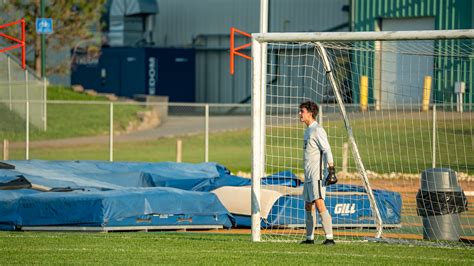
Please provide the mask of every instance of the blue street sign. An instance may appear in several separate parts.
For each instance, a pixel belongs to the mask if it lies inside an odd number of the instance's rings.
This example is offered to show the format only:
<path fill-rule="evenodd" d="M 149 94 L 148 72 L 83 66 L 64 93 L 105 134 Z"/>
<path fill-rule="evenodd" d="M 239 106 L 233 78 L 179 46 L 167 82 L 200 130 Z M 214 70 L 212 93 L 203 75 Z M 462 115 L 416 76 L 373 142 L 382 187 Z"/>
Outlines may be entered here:
<path fill-rule="evenodd" d="M 37 18 L 36 21 L 36 32 L 40 34 L 49 34 L 53 32 L 53 22 L 52 18 Z"/>

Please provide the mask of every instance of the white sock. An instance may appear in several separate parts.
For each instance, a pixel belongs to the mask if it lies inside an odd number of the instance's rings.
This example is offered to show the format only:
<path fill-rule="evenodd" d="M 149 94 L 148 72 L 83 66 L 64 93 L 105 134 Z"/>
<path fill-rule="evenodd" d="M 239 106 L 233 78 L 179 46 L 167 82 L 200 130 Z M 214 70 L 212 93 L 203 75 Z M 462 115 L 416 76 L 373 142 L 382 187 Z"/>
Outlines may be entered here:
<path fill-rule="evenodd" d="M 314 235 L 315 217 L 315 212 L 313 211 L 306 211 L 306 229 L 307 239 L 310 240 L 314 240 Z"/>
<path fill-rule="evenodd" d="M 325 233 L 327 239 L 333 239 L 332 220 L 328 210 L 324 211 L 326 212 L 320 213 L 321 217 L 322 224 L 323 230 Z"/>

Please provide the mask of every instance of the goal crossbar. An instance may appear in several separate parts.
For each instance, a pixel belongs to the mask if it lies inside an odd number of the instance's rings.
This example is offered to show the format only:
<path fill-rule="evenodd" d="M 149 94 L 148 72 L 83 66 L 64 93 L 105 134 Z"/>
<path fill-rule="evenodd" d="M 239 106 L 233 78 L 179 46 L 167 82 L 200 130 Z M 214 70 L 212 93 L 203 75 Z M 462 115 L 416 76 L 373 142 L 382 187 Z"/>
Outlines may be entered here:
<path fill-rule="evenodd" d="M 301 32 L 279 33 L 253 33 L 251 37 L 259 42 L 300 42 L 323 41 L 377 41 L 400 40 L 419 40 L 442 39 L 470 39 L 474 38 L 474 29 L 468 29 L 464 30 L 440 30 L 418 31 L 390 31 L 368 32 Z"/>

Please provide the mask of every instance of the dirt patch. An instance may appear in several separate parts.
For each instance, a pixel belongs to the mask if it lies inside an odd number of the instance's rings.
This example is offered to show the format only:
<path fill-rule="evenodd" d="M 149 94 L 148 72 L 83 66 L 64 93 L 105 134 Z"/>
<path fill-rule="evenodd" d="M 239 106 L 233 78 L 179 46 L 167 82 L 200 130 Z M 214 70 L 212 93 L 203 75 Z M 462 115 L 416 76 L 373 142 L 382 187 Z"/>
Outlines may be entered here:
<path fill-rule="evenodd" d="M 161 121 L 160 116 L 158 112 L 154 110 L 150 110 L 152 111 L 137 112 L 136 117 L 137 115 L 138 121 L 130 121 L 124 133 L 129 133 L 131 132 L 144 130 L 151 129 L 157 127 L 161 124 Z"/>

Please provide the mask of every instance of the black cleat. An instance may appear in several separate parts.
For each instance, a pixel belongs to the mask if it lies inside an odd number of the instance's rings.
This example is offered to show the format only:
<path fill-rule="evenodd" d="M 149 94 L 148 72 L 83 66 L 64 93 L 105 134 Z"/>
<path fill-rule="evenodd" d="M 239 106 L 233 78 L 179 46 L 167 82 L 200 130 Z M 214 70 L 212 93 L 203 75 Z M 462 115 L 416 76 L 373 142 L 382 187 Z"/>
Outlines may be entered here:
<path fill-rule="evenodd" d="M 335 241 L 332 239 L 327 239 L 321 244 L 326 245 L 335 245 Z"/>
<path fill-rule="evenodd" d="M 314 244 L 314 240 L 311 240 L 307 239 L 305 240 L 300 242 L 300 244 Z"/>

